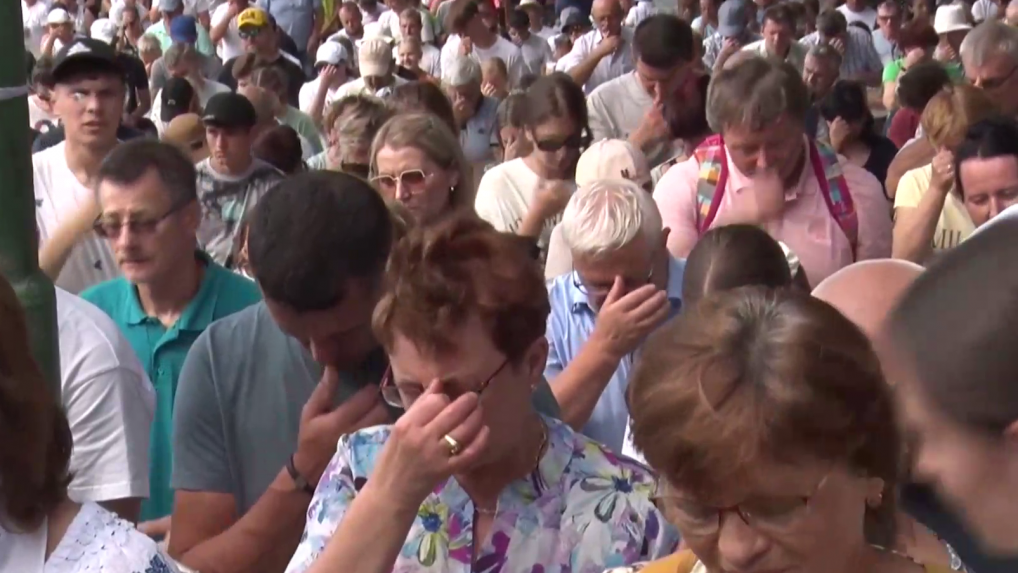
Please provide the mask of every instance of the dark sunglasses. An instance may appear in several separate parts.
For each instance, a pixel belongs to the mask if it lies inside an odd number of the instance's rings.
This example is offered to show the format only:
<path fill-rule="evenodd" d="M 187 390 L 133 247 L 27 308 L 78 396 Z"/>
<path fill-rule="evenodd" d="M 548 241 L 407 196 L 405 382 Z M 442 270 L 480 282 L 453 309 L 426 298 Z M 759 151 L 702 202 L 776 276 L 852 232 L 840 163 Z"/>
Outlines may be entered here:
<path fill-rule="evenodd" d="M 538 140 L 535 144 L 538 149 L 544 152 L 556 152 L 565 147 L 572 149 L 580 149 L 586 147 L 590 142 L 590 136 L 583 133 L 577 133 L 563 140 Z"/>
<path fill-rule="evenodd" d="M 259 36 L 262 32 L 262 28 L 251 28 L 247 29 L 238 31 L 238 35 L 241 39 L 246 40 L 253 39 Z"/>

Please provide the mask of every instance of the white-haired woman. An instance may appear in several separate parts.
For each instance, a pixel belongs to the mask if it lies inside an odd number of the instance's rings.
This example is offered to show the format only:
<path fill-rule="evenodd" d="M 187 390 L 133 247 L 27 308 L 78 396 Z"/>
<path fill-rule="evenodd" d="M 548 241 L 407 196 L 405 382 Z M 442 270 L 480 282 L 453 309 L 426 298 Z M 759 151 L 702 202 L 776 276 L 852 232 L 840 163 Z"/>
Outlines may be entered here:
<path fill-rule="evenodd" d="M 621 179 L 605 179 L 580 188 L 570 199 L 563 214 L 561 225 L 563 239 L 571 253 L 574 270 L 549 282 L 551 311 L 546 334 L 549 350 L 544 374 L 561 406 L 562 419 L 576 429 L 617 451 L 622 450 L 628 413 L 626 390 L 635 355 L 647 335 L 680 309 L 684 262 L 672 257 L 666 249 L 667 230 L 663 229 L 660 215 L 651 195 L 635 182 Z"/>
<path fill-rule="evenodd" d="M 471 57 L 458 57 L 442 69 L 442 87 L 453 106 L 454 113 L 459 129 L 459 141 L 468 162 L 473 166 L 478 179 L 486 166 L 494 161 L 498 143 L 496 132 L 498 100 L 484 96 L 481 91 L 482 73 L 480 64 Z"/>

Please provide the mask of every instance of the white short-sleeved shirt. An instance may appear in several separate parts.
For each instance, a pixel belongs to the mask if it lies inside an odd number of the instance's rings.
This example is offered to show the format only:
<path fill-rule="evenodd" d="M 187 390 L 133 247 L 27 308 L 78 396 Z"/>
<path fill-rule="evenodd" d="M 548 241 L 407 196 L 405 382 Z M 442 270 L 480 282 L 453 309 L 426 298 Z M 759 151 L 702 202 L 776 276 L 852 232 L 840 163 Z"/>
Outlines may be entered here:
<path fill-rule="evenodd" d="M 215 47 L 217 55 L 221 61 L 226 62 L 245 53 L 242 38 L 241 40 L 235 18 L 233 18 L 221 40 L 217 43 Z M 210 19 L 211 27 L 215 27 L 222 23 L 228 16 L 229 12 L 229 3 L 224 3 L 216 8 L 212 13 Z"/>
<path fill-rule="evenodd" d="M 589 123 L 594 142 L 604 139 L 616 139 L 627 140 L 639 127 L 654 104 L 653 99 L 641 85 L 634 71 L 602 84 L 587 96 Z M 659 144 L 645 150 L 649 166 L 657 166 L 676 154 L 676 146 L 671 144 Z"/>
<path fill-rule="evenodd" d="M 402 33 L 400 27 L 400 14 L 390 10 L 380 14 L 377 21 L 383 33 L 398 42 L 402 37 Z M 422 43 L 430 44 L 434 44 L 436 35 L 434 30 L 432 16 L 425 8 L 419 8 L 422 24 L 421 39 Z"/>
<path fill-rule="evenodd" d="M 22 0 L 21 5 L 22 11 L 25 48 L 37 58 L 41 56 L 41 47 L 42 39 L 46 31 L 46 21 L 48 14 L 48 1 L 42 0 L 30 7 Z"/>
<path fill-rule="evenodd" d="M 310 110 L 318 91 L 321 80 L 319 76 L 301 86 L 299 93 L 298 102 L 298 109 L 306 114 L 310 114 Z M 328 108 L 333 102 L 339 99 L 339 93 L 343 86 L 327 90 L 323 110 Z"/>
<path fill-rule="evenodd" d="M 552 51 L 547 42 L 546 39 L 536 34 L 532 34 L 519 46 L 522 54 L 523 61 L 528 73 L 536 75 L 542 75 L 546 66 L 552 59 Z"/>
<path fill-rule="evenodd" d="M 37 225 L 40 245 L 44 244 L 61 223 L 71 217 L 76 209 L 91 197 L 93 191 L 82 184 L 69 169 L 65 155 L 66 141 L 32 155 Z M 55 283 L 59 287 L 76 294 L 99 283 L 119 276 L 120 272 L 113 254 L 106 241 L 91 231 L 74 247 Z"/>
<path fill-rule="evenodd" d="M 639 0 L 629 11 L 624 21 L 625 26 L 635 29 L 643 20 L 656 13 L 657 11 L 652 0 Z"/>
<path fill-rule="evenodd" d="M 583 87 L 585 93 L 589 95 L 594 89 L 606 82 L 630 72 L 634 69 L 632 51 L 633 29 L 624 26 L 621 31 L 622 43 L 618 50 L 614 53 L 601 59 Z M 571 51 L 556 63 L 556 71 L 567 72 L 582 63 L 594 50 L 603 39 L 601 32 L 595 29 L 585 34 L 576 40 Z"/>
<path fill-rule="evenodd" d="M 522 157 L 495 166 L 485 172 L 479 184 L 475 201 L 475 210 L 480 217 L 491 224 L 499 231 L 516 233 L 531 205 L 535 191 L 541 182 L 541 178 L 526 165 Z M 547 222 L 538 239 L 542 252 L 546 252 L 552 230 L 560 218 Z"/>
<path fill-rule="evenodd" d="M 441 50 L 430 44 L 422 44 L 422 54 L 419 66 L 420 70 L 434 78 L 441 79 Z M 393 57 L 394 61 L 399 62 L 399 43 L 393 47 Z"/>
<path fill-rule="evenodd" d="M 848 24 L 856 22 L 860 22 L 866 25 L 871 32 L 876 29 L 877 11 L 869 6 L 859 13 L 848 8 L 846 3 L 836 9 L 844 15 Z"/>
<path fill-rule="evenodd" d="M 517 86 L 526 68 L 520 48 L 511 42 L 499 36 L 489 48 L 482 48 L 474 43 L 470 56 L 480 63 L 496 57 L 500 58 L 506 65 L 508 71 L 510 86 Z M 461 41 L 459 35 L 451 35 L 447 40 L 441 51 L 441 69 L 449 69 L 460 55 L 460 49 Z"/>
<path fill-rule="evenodd" d="M 61 402 L 65 409 L 73 439 L 70 467 L 73 478 L 68 490 L 69 497 L 76 502 L 100 502 L 131 498 L 147 498 L 149 494 L 149 445 L 156 400 L 155 392 L 134 351 L 113 320 L 96 306 L 66 291 L 56 288 L 56 302 L 61 378 Z"/>

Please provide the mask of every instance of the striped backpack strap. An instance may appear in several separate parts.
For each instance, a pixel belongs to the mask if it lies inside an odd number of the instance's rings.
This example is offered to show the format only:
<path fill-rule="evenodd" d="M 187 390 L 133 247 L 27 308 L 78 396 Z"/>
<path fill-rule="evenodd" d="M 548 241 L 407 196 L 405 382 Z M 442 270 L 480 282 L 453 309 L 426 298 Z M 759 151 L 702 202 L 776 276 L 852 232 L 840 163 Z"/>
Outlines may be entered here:
<path fill-rule="evenodd" d="M 694 154 L 700 166 L 696 189 L 697 215 L 697 224 L 699 235 L 705 233 L 713 222 L 719 208 L 727 179 L 727 163 L 725 154 L 723 138 L 719 135 L 713 135 L 705 140 L 694 150 Z"/>
<path fill-rule="evenodd" d="M 837 153 L 830 147 L 820 142 L 811 142 L 810 151 L 812 164 L 830 213 L 844 233 L 850 244 L 853 256 L 853 260 L 857 260 L 858 232 L 858 217 Z"/>

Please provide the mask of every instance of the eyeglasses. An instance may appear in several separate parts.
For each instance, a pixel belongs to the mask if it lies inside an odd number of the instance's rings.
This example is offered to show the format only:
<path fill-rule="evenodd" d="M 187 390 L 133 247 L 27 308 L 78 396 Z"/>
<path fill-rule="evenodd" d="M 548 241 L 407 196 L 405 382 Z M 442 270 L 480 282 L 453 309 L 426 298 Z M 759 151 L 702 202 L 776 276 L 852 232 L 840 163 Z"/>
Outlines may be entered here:
<path fill-rule="evenodd" d="M 579 149 L 587 147 L 591 139 L 589 135 L 582 133 L 577 133 L 563 140 L 537 140 L 535 144 L 538 149 L 544 152 L 552 153 L 558 151 L 564 147 L 568 147 L 571 149 Z"/>
<path fill-rule="evenodd" d="M 93 224 L 93 229 L 99 236 L 109 239 L 117 239 L 124 228 L 128 228 L 132 234 L 149 235 L 154 232 L 160 223 L 189 204 L 194 199 L 189 199 L 173 206 L 161 216 L 145 219 L 130 219 L 122 222 L 119 218 L 106 218 L 101 214 Z"/>
<path fill-rule="evenodd" d="M 1004 86 L 1018 70 L 1018 66 L 1014 66 L 1010 72 L 1003 76 L 986 80 L 982 80 L 979 85 L 983 90 L 990 91 L 994 91 Z"/>
<path fill-rule="evenodd" d="M 406 384 L 400 387 L 395 384 L 390 366 L 383 377 L 380 387 L 380 392 L 383 399 L 389 406 L 401 409 L 409 408 L 424 392 L 424 387 L 419 384 Z M 481 383 L 475 391 L 480 397 L 509 362 L 508 356 L 501 364 L 485 381 Z M 447 386 L 444 393 L 453 400 L 463 393 L 450 393 Z"/>
<path fill-rule="evenodd" d="M 572 275 L 575 288 L 585 295 L 606 296 L 612 289 L 614 283 L 606 284 L 591 284 L 580 276 L 580 273 L 576 272 L 574 267 Z M 652 268 L 644 280 L 634 280 L 623 277 L 624 288 L 628 292 L 639 288 L 652 282 L 654 273 Z"/>
<path fill-rule="evenodd" d="M 384 191 L 395 192 L 401 185 L 412 193 L 419 192 L 427 180 L 429 174 L 420 169 L 411 169 L 395 175 L 387 174 L 380 174 L 371 178 L 370 181 Z"/>
<path fill-rule="evenodd" d="M 370 172 L 370 166 L 366 164 L 353 162 L 340 162 L 340 171 L 346 173 L 354 175 L 366 180 L 369 178 Z"/>
<path fill-rule="evenodd" d="M 257 37 L 261 34 L 262 30 L 261 28 L 250 28 L 238 31 L 238 36 L 243 40 L 248 40 L 253 39 Z"/>
<path fill-rule="evenodd" d="M 830 473 L 829 471 L 818 483 L 811 494 L 804 496 L 776 496 L 755 499 L 731 506 L 723 507 L 714 507 L 701 504 L 689 499 L 673 494 L 663 479 L 659 479 L 656 490 L 652 498 L 665 514 L 674 520 L 676 525 L 684 535 L 707 537 L 715 534 L 720 530 L 723 514 L 733 511 L 746 524 L 761 532 L 776 535 L 783 535 L 793 531 L 811 515 L 812 501 L 826 483 Z"/>

